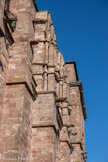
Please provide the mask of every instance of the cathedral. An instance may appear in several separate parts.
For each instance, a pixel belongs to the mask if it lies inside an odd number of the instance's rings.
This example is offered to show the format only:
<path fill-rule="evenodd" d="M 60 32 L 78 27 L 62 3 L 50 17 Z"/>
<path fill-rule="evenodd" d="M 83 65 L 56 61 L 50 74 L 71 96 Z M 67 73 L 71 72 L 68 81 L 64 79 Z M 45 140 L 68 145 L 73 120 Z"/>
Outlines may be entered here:
<path fill-rule="evenodd" d="M 0 162 L 86 162 L 85 140 L 84 125 L 84 121 L 87 120 L 86 109 L 83 94 L 84 93 L 82 83 L 78 78 L 78 74 L 76 64 L 75 62 L 65 62 L 62 53 L 58 51 L 58 48 L 56 40 L 56 36 L 50 13 L 47 11 L 39 11 L 37 6 L 35 0 L 0 0 Z"/>

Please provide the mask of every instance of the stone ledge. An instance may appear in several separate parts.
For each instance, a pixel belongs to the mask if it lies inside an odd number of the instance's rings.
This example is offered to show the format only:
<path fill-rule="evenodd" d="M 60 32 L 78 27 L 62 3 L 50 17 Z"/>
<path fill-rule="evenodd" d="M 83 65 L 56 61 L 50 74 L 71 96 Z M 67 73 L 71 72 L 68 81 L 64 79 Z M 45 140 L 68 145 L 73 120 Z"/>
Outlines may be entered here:
<path fill-rule="evenodd" d="M 40 24 L 44 24 L 48 22 L 48 20 L 36 18 L 32 20 L 34 22 L 32 23 Z"/>
<path fill-rule="evenodd" d="M 60 102 L 63 101 L 68 103 L 67 97 L 62 98 L 58 97 L 56 97 L 56 102 Z"/>
<path fill-rule="evenodd" d="M 54 126 L 56 125 L 51 124 L 47 125 L 34 125 L 31 127 L 35 129 L 36 128 L 45 128 L 49 127 L 50 129 L 50 127 L 54 128 L 55 133 L 58 134 L 59 134 L 59 130 Z"/>
<path fill-rule="evenodd" d="M 33 65 L 40 65 L 44 66 L 51 67 L 55 68 L 55 65 L 52 65 L 48 63 L 37 63 L 33 62 Z"/>
<path fill-rule="evenodd" d="M 40 39 L 34 40 L 35 39 L 31 40 L 30 41 L 31 46 L 32 45 L 36 45 L 40 43 L 46 43 L 46 42 L 51 44 L 55 46 L 57 46 L 57 44 L 51 41 L 47 40 L 38 40 Z"/>
<path fill-rule="evenodd" d="M 83 146 L 81 141 L 76 141 L 78 142 L 71 142 L 72 146 L 74 144 L 80 144 L 81 150 L 83 150 Z"/>
<path fill-rule="evenodd" d="M 70 148 L 71 152 L 73 149 L 71 142 L 70 142 L 67 140 L 60 140 L 60 142 L 62 142 L 67 143 Z"/>
<path fill-rule="evenodd" d="M 32 83 L 31 81 L 32 88 L 33 89 L 31 89 L 26 81 L 16 82 L 18 81 L 14 82 L 6 82 L 7 87 L 8 85 L 12 85 L 25 84 L 25 85 L 29 92 L 33 100 L 36 100 L 37 95 L 36 88 L 35 90 L 36 83 L 34 79 L 32 77 Z"/>
<path fill-rule="evenodd" d="M 55 98 L 57 96 L 56 91 L 37 91 L 38 96 L 39 95 L 44 94 L 54 94 Z"/>

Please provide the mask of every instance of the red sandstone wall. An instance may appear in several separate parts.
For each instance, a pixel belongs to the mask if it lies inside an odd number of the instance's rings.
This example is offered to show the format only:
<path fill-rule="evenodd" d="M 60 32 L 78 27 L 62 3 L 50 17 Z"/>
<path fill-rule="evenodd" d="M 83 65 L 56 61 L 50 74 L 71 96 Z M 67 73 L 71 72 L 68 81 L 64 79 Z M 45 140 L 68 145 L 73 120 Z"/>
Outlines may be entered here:
<path fill-rule="evenodd" d="M 69 127 L 70 135 L 70 137 L 71 143 L 73 147 L 73 151 L 71 157 L 71 161 L 73 162 L 82 161 L 80 162 L 85 161 L 85 154 L 84 137 L 84 121 L 86 116 L 85 116 L 83 108 L 84 104 L 82 93 L 83 89 L 82 88 L 82 84 L 78 79 L 76 68 L 76 64 L 74 63 L 69 63 L 67 62 L 65 66 L 66 66 L 68 74 L 68 81 L 70 86 L 69 87 L 69 107 L 71 111 L 70 116 L 70 124 L 73 125 Z"/>
<path fill-rule="evenodd" d="M 32 64 L 33 56 L 29 39 L 35 35 L 33 33 L 32 35 L 33 29 L 33 25 L 32 21 L 33 17 L 34 16 L 36 12 L 34 8 L 34 14 L 33 11 L 33 5 L 30 0 L 23 1 L 21 0 L 17 1 L 11 0 L 10 2 L 10 6 L 9 10 L 14 14 L 17 16 L 17 25 L 15 30 L 12 35 L 14 40 L 14 42 L 8 49 L 9 54 L 5 53 L 5 54 L 8 59 L 9 64 L 10 65 L 6 64 L 4 60 L 3 63 L 4 64 L 8 65 L 7 67 L 6 82 L 6 87 L 3 100 L 3 107 L 1 112 L 2 116 L 1 126 L 0 143 L 0 154 L 2 158 L 6 161 L 11 161 L 12 158 L 18 159 L 18 157 L 20 162 L 24 160 L 20 160 L 22 158 L 28 158 L 30 154 L 31 124 L 31 114 L 33 101 L 36 93 L 34 87 L 32 77 L 33 79 L 32 72 Z M 4 36 L 1 41 L 2 45 L 3 43 L 3 39 L 7 39 Z M 1 46 L 4 50 L 5 46 L 5 45 Z M 7 56 L 9 55 L 10 57 Z"/>
<path fill-rule="evenodd" d="M 46 11 L 38 12 L 33 0 L 11 0 L 10 2 L 9 11 L 17 17 L 16 27 L 12 34 L 14 42 L 10 45 L 5 34 L 0 37 L 0 66 L 0 84 L 0 134 L 0 156 L 7 162 L 11 161 L 12 158 L 16 158 L 18 162 L 27 161 L 50 162 L 85 162 L 85 154 L 84 131 L 84 120 L 86 115 L 82 93 L 82 86 L 79 82 L 75 63 L 65 63 L 62 53 L 58 52 L 55 33 L 50 14 Z M 0 29 L 4 30 L 3 23 L 4 1 L 1 1 L 0 10 L 1 17 L 0 18 Z"/>

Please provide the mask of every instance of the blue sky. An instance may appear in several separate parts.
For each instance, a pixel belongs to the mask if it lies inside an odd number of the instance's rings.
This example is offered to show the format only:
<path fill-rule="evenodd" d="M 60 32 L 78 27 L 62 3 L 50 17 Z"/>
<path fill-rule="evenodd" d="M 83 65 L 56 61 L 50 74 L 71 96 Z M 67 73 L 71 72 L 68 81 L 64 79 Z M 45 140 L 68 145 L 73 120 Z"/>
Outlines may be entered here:
<path fill-rule="evenodd" d="M 87 112 L 88 120 L 85 124 L 86 146 L 86 150 L 88 153 L 88 157 L 87 162 L 108 162 L 108 93 L 108 35 L 108 0 L 66 0 L 68 1 L 62 0 L 37 0 L 37 3 L 39 10 L 46 10 L 51 11 L 51 14 L 54 25 L 55 30 L 57 37 L 58 47 L 59 45 L 59 51 L 63 52 L 66 61 L 76 61 L 79 75 L 79 80 L 82 80 L 85 93 L 84 95 L 87 108 Z"/>

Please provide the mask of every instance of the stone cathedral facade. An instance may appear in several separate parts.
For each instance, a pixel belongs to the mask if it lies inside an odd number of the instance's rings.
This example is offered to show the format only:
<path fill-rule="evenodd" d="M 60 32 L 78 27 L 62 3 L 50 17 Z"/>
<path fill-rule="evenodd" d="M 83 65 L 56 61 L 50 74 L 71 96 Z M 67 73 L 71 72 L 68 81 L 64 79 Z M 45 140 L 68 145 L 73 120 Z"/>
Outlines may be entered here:
<path fill-rule="evenodd" d="M 86 160 L 84 129 L 84 122 L 87 118 L 86 113 L 86 109 L 83 96 L 83 91 L 82 82 L 78 80 L 78 74 L 75 62 L 65 62 L 62 53 L 58 51 L 58 47 L 56 41 L 56 37 L 50 13 L 46 11 L 39 11 L 34 0 L 0 0 L 0 162 L 52 162 L 85 162 Z"/>

